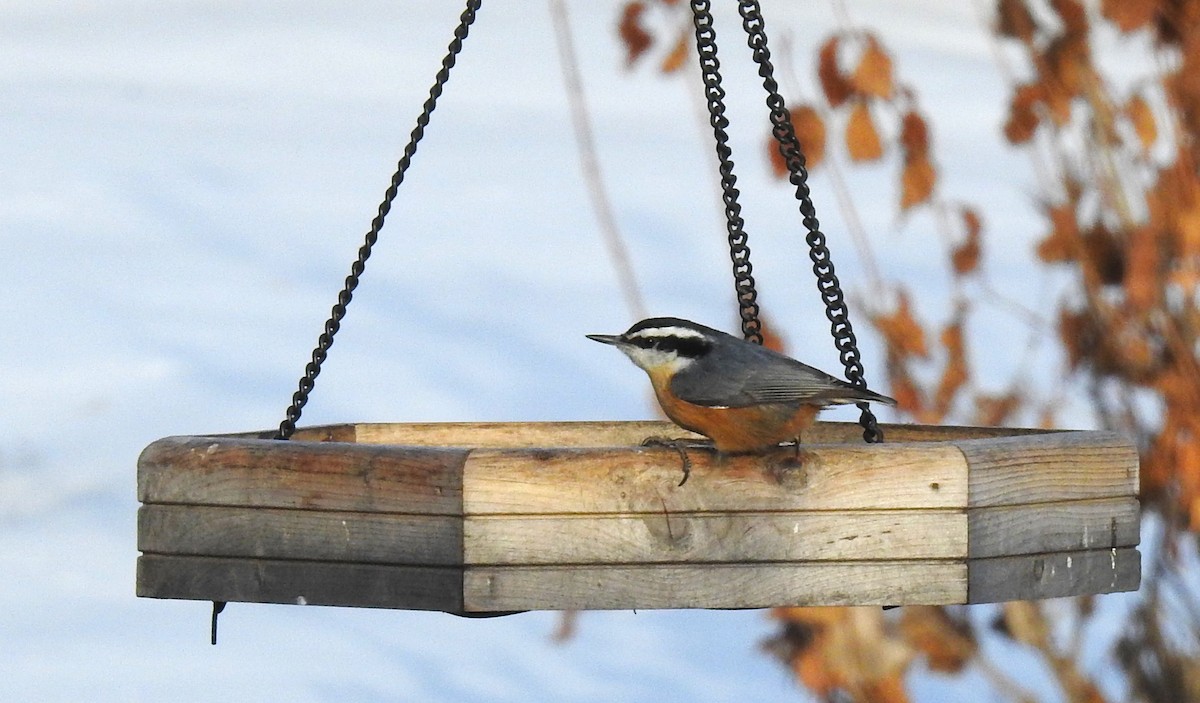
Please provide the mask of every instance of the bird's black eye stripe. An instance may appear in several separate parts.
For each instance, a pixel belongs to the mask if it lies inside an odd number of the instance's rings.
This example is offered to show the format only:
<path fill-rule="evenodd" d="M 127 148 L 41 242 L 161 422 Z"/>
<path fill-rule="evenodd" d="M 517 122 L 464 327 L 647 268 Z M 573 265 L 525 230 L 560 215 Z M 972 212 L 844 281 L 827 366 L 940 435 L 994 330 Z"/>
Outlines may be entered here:
<path fill-rule="evenodd" d="M 656 339 L 654 346 L 658 350 L 666 352 L 674 352 L 681 356 L 689 358 L 697 358 L 707 353 L 711 345 L 708 340 L 698 337 L 689 337 L 667 336 Z"/>
<path fill-rule="evenodd" d="M 654 338 L 639 336 L 637 337 L 633 337 L 628 340 L 630 343 L 644 349 L 649 349 L 655 347 L 657 340 Z"/>

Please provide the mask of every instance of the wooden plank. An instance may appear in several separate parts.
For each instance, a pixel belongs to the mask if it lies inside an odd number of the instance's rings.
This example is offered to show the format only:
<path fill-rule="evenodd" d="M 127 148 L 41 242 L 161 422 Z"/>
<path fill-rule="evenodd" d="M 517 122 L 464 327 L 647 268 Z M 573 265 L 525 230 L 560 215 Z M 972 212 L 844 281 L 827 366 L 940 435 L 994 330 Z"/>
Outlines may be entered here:
<path fill-rule="evenodd" d="M 1140 539 L 1140 517 L 1139 504 L 1136 498 L 1086 500 L 970 509 L 967 513 L 969 536 L 969 556 L 976 558 L 1136 546 Z"/>
<path fill-rule="evenodd" d="M 214 437 L 172 437 L 155 441 L 144 450 L 138 462 L 138 497 L 142 503 L 176 503 L 427 514 L 462 515 L 461 476 L 466 450 L 456 449 L 409 448 L 402 451 L 393 448 L 342 443 L 314 443 Z"/>
<path fill-rule="evenodd" d="M 233 557 L 255 557 L 325 561 L 420 565 L 461 565 L 463 557 L 463 521 L 461 517 L 375 513 L 358 513 L 284 509 L 150 504 L 140 507 L 138 514 L 138 550 L 149 553 Z"/>
<path fill-rule="evenodd" d="M 462 612 L 462 569 L 457 567 L 425 567 L 253 559 L 237 559 L 194 556 L 142 555 L 137 562 L 137 595 L 141 597 L 238 602 L 273 603 L 389 608 Z"/>
<path fill-rule="evenodd" d="M 355 442 L 367 444 L 389 444 L 419 446 L 451 446 L 505 448 L 638 446 L 648 437 L 662 437 L 700 439 L 700 436 L 682 429 L 668 421 L 574 421 L 570 422 L 365 423 L 304 428 L 297 433 L 307 432 L 316 437 L 327 435 L 345 436 L 346 428 L 353 428 Z M 942 441 L 1004 437 L 1016 435 L 1045 434 L 1053 431 L 1015 428 L 883 424 L 882 428 L 888 443 Z M 806 444 L 842 443 L 851 444 L 863 443 L 862 428 L 855 423 L 837 422 L 818 422 L 806 432 L 803 439 Z M 273 436 L 273 429 L 256 435 Z"/>
<path fill-rule="evenodd" d="M 566 449 L 535 452 L 484 449 L 471 452 L 464 469 L 464 509 L 467 514 L 658 513 L 795 510 L 846 510 L 892 508 L 931 509 L 965 507 L 967 481 L 962 453 L 952 444 L 875 446 L 865 445 L 815 445 L 802 451 L 802 465 L 796 466 L 794 450 L 784 449 L 767 456 L 741 456 L 717 458 L 707 450 L 690 450 L 691 479 L 680 487 L 681 463 L 678 454 L 670 448 Z"/>
<path fill-rule="evenodd" d="M 668 513 L 601 516 L 487 516 L 466 518 L 464 542 L 465 564 L 507 565 L 762 562 L 841 560 L 966 558 L 967 549 L 967 516 L 957 511 L 890 511 L 745 513 L 727 514 Z"/>
<path fill-rule="evenodd" d="M 467 611 L 589 609 L 732 608 L 759 608 L 794 605 L 888 605 L 965 603 L 966 596 L 966 566 L 963 562 L 945 561 L 906 562 L 902 561 L 719 565 L 674 565 L 467 567 L 464 583 L 464 604 Z"/>
<path fill-rule="evenodd" d="M 1078 432 L 1003 438 L 981 441 L 957 442 L 970 468 L 970 507 L 1135 496 L 1138 491 L 1139 458 L 1130 440 L 1116 433 L 1104 432 Z"/>
<path fill-rule="evenodd" d="M 1134 547 L 1067 552 L 1056 552 L 1037 555 L 1010 556 L 971 560 L 968 565 L 968 594 L 970 603 L 1000 602 L 1015 600 L 1029 600 L 1137 590 L 1139 586 L 1141 558 L 1139 553 Z"/>

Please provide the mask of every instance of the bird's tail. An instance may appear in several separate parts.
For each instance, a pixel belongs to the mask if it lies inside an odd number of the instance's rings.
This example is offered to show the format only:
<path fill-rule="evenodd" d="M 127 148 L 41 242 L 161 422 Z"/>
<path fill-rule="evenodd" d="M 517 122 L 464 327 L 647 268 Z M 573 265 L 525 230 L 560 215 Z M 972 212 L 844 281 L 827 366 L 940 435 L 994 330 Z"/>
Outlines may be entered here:
<path fill-rule="evenodd" d="M 865 401 L 895 406 L 898 402 L 894 399 L 872 391 L 851 386 L 847 386 L 829 390 L 821 395 L 820 400 L 829 404 L 852 404 Z"/>

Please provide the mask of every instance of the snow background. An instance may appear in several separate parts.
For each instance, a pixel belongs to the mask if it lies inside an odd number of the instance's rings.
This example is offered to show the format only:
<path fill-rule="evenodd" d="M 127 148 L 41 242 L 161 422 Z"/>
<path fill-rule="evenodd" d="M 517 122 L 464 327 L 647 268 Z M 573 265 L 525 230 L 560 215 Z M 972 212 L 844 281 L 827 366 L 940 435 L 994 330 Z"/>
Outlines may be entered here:
<path fill-rule="evenodd" d="M 207 645 L 209 604 L 134 599 L 136 456 L 158 437 L 276 426 L 400 154 L 461 10 L 459 3 L 8 0 L 0 6 L 0 246 L 0 283 L 6 331 L 0 394 L 0 700 L 235 700 L 654 701 L 804 699 L 787 672 L 757 650 L 775 628 L 762 612 L 610 612 L 582 614 L 576 638 L 562 646 L 548 640 L 558 616 L 539 612 L 480 622 L 435 613 L 231 604 L 221 618 L 221 646 Z M 652 417 L 644 376 L 620 356 L 583 339 L 585 333 L 622 331 L 630 322 L 584 191 L 546 4 L 490 0 L 481 12 L 370 263 L 302 422 L 634 419 Z M 695 95 L 683 77 L 663 78 L 646 65 L 626 72 L 614 29 L 620 2 L 571 3 L 572 22 L 607 185 L 652 314 L 677 315 L 733 329 L 731 286 L 709 142 L 694 113 Z M 999 144 L 1006 97 L 975 3 L 861 1 L 851 7 L 854 21 L 878 30 L 930 115 L 944 193 L 980 204 L 992 237 L 986 266 L 1028 303 L 1053 287 L 1028 271 L 1030 245 L 1040 234 L 1028 161 Z M 734 15 L 721 10 L 717 20 L 742 197 L 761 299 L 798 357 L 833 372 L 839 367 L 809 272 L 799 221 L 789 190 L 770 178 L 760 151 L 766 122 L 760 87 Z M 894 190 L 896 163 L 850 170 L 849 181 L 886 273 L 911 282 L 929 310 L 948 285 L 928 215 L 900 218 Z M 775 52 L 786 34 L 796 47 L 802 98 L 817 92 L 809 62 L 820 39 L 837 24 L 827 3 L 766 7 Z M 822 174 L 813 179 L 815 201 L 852 302 L 864 295 L 863 273 Z M 1024 326 L 1000 320 L 993 345 L 976 345 L 976 363 L 1002 383 L 1023 348 Z M 923 700 L 972 699 L 980 681 L 926 675 L 910 684 Z M 879 378 L 880 349 L 858 320 L 868 378 Z M 1033 670 L 1025 684 L 1043 690 L 1046 672 Z"/>

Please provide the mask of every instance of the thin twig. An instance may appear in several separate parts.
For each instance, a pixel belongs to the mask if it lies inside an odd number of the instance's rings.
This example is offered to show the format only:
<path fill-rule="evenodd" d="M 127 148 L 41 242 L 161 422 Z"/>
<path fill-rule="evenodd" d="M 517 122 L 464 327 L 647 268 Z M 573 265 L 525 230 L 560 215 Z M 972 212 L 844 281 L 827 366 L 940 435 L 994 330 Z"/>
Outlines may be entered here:
<path fill-rule="evenodd" d="M 593 210 L 597 218 L 611 261 L 618 276 L 620 287 L 633 320 L 646 317 L 644 300 L 635 276 L 626 244 L 619 230 L 603 179 L 595 147 L 595 140 L 572 36 L 565 2 L 561 0 L 549 0 L 549 8 L 554 27 L 557 48 L 572 119 L 572 123 L 584 178 Z"/>

